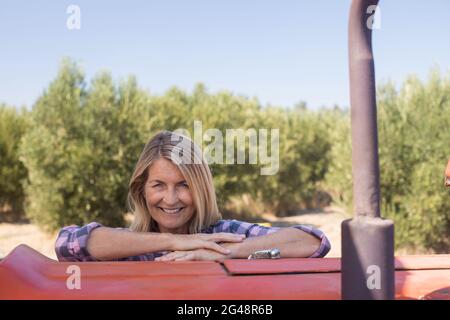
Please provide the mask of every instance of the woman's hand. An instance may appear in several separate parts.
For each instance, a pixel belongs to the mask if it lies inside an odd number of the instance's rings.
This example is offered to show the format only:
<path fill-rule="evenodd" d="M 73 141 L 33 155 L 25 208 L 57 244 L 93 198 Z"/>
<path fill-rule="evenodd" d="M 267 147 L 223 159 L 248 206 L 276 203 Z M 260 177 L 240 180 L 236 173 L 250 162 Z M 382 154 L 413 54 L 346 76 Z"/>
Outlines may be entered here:
<path fill-rule="evenodd" d="M 168 234 L 171 239 L 170 243 L 171 243 L 169 250 L 176 252 L 181 252 L 194 251 L 198 249 L 207 249 L 207 251 L 211 251 L 223 255 L 227 255 L 231 253 L 230 250 L 218 244 L 218 242 L 232 243 L 236 243 L 241 242 L 245 239 L 245 235 L 241 234 L 235 234 L 231 233 L 221 232 L 222 233 L 205 234 L 201 233 L 197 234 Z M 204 257 L 205 253 L 202 253 L 202 257 Z"/>
<path fill-rule="evenodd" d="M 210 260 L 216 261 L 226 259 L 228 258 L 228 256 L 208 249 L 196 249 L 198 250 L 180 251 L 175 251 L 162 256 L 155 259 L 155 261 L 195 261 L 193 260 L 200 261 L 205 261 Z"/>

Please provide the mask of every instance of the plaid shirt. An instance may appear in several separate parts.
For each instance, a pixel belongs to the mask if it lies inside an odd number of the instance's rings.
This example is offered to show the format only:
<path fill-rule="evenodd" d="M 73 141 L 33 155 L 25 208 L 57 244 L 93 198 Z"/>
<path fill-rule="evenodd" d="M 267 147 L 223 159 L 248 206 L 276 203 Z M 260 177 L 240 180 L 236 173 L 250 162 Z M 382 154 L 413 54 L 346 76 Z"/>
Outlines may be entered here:
<path fill-rule="evenodd" d="M 90 234 L 94 229 L 103 226 L 95 221 L 90 223 L 81 227 L 74 225 L 62 228 L 59 233 L 56 241 L 55 248 L 56 254 L 59 261 L 97 261 L 94 257 L 90 255 L 87 249 L 87 244 Z M 236 220 L 220 220 L 215 224 L 202 230 L 201 233 L 212 233 L 227 232 L 231 233 L 244 234 L 248 237 L 254 237 L 261 236 L 278 231 L 281 228 L 275 227 L 268 227 Z M 303 231 L 316 237 L 321 240 L 320 246 L 309 258 L 323 257 L 328 253 L 331 247 L 327 238 L 323 232 L 310 226 L 304 225 L 297 225 L 293 227 Z M 118 259 L 114 261 L 151 261 L 160 256 L 161 256 L 169 251 L 161 251 L 159 252 L 154 252 Z"/>

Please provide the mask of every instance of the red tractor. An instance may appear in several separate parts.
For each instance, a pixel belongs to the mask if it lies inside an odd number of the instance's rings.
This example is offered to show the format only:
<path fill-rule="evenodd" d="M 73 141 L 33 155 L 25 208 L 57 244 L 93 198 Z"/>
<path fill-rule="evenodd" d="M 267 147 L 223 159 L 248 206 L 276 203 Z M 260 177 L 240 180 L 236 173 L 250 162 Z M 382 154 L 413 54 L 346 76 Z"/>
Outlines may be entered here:
<path fill-rule="evenodd" d="M 378 0 L 353 0 L 350 12 L 349 34 L 350 76 L 352 121 L 352 159 L 355 217 L 342 223 L 342 258 L 255 260 L 226 260 L 222 262 L 202 261 L 176 262 L 95 262 L 70 263 L 51 260 L 25 245 L 17 246 L 0 264 L 0 299 L 176 299 L 223 299 L 293 299 L 441 299 L 450 300 L 450 255 L 430 255 L 394 257 L 394 222 L 381 218 L 379 204 L 380 194 L 374 65 L 371 43 L 371 29 L 367 27 L 367 8 L 378 5 Z M 446 170 L 445 185 L 450 187 L 450 160 Z M 78 284 L 75 278 L 81 276 Z"/>

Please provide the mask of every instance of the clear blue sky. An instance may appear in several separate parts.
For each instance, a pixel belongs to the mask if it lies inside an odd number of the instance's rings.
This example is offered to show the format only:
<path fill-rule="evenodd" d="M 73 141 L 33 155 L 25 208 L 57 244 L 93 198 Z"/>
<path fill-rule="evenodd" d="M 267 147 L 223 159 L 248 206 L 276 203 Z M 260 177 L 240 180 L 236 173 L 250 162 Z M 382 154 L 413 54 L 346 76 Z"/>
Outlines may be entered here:
<path fill-rule="evenodd" d="M 211 92 L 224 89 L 249 96 L 257 96 L 262 103 L 290 106 L 301 100 L 307 101 L 309 107 L 340 105 L 349 105 L 347 58 L 347 18 L 350 0 L 294 0 L 290 1 L 234 0 L 214 1 L 210 0 L 110 1 L 48 1 L 2 1 L 0 9 L 0 102 L 16 105 L 31 105 L 55 76 L 62 57 L 71 57 L 80 63 L 89 79 L 100 70 L 110 70 L 117 81 L 130 74 L 136 75 L 141 86 L 159 94 L 174 85 L 190 91 L 197 82 L 203 82 Z M 438 66 L 443 71 L 450 70 L 450 0 L 381 0 L 381 29 L 374 32 L 377 82 L 390 79 L 399 84 L 408 74 L 415 73 L 425 80 L 431 67 Z M 66 28 L 67 8 L 72 3 L 81 8 L 81 30 L 71 31 Z"/>

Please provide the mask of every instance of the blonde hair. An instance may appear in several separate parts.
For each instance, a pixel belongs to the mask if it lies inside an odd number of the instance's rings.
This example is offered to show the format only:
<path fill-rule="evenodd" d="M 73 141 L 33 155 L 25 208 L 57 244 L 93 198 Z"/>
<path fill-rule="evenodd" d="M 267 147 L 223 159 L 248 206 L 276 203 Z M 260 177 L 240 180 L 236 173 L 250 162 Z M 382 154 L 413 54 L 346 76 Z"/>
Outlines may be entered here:
<path fill-rule="evenodd" d="M 193 199 L 195 210 L 193 217 L 188 221 L 188 234 L 198 233 L 204 228 L 214 224 L 221 219 L 221 215 L 218 209 L 214 185 L 212 175 L 209 167 L 199 147 L 187 137 L 168 131 L 162 131 L 157 134 L 148 141 L 143 150 L 136 165 L 129 184 L 128 201 L 129 208 L 134 215 L 134 219 L 130 227 L 131 230 L 141 232 L 159 232 L 156 221 L 152 218 L 148 210 L 144 190 L 148 177 L 148 172 L 149 168 L 157 159 L 164 158 L 169 160 L 177 166 L 186 180 Z"/>

